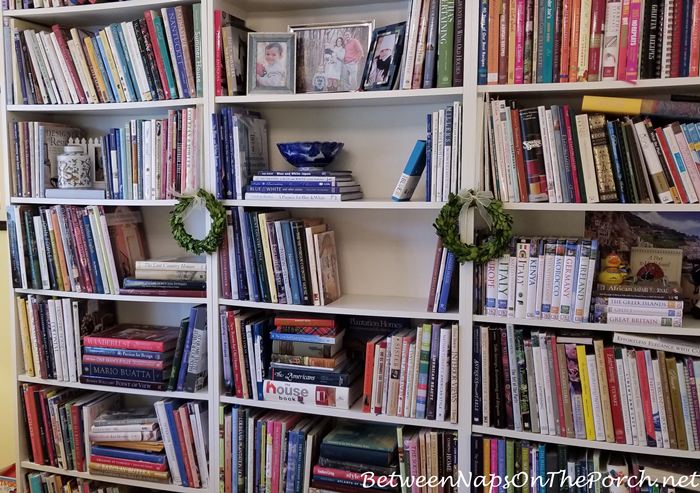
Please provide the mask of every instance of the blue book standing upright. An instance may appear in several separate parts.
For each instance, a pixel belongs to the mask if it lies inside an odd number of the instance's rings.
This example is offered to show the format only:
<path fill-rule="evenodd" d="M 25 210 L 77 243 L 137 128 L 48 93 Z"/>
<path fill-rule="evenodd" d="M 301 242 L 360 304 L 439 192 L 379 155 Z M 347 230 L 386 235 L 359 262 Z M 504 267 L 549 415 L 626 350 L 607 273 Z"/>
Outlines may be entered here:
<path fill-rule="evenodd" d="M 179 471 L 181 480 L 183 486 L 190 487 L 187 477 L 181 445 L 178 434 L 174 415 L 175 409 L 175 401 L 172 399 L 166 399 L 164 402 L 164 409 L 168 422 L 169 431 L 173 442 L 173 446 L 177 460 L 177 464 L 173 465 L 171 463 L 170 467 L 177 467 Z"/>
<path fill-rule="evenodd" d="M 199 307 L 193 307 L 190 309 L 189 322 L 183 350 L 182 357 L 179 370 L 176 391 L 183 391 L 184 382 L 187 371 L 187 365 L 191 349 L 192 337 L 197 317 L 201 315 L 197 309 Z"/>
<path fill-rule="evenodd" d="M 444 313 L 447 311 L 447 304 L 450 292 L 450 288 L 456 264 L 456 260 L 454 254 L 448 250 L 446 258 L 445 267 L 443 276 L 442 285 L 440 289 L 440 295 L 437 312 Z"/>
<path fill-rule="evenodd" d="M 426 191 L 425 196 L 425 202 L 432 202 L 431 186 L 432 188 L 432 179 L 431 175 L 432 171 L 432 164 L 431 157 L 433 141 L 432 130 L 432 113 L 428 113 L 426 118 L 427 122 L 426 142 L 425 161 L 425 173 L 426 177 L 425 182 Z"/>
<path fill-rule="evenodd" d="M 292 234 L 291 225 L 290 221 L 286 220 L 281 223 L 283 235 L 283 239 L 287 264 L 287 268 L 289 275 L 289 280 L 292 293 L 292 300 L 293 304 L 301 304 L 301 284 L 299 266 L 296 256 L 296 252 L 295 243 Z"/>

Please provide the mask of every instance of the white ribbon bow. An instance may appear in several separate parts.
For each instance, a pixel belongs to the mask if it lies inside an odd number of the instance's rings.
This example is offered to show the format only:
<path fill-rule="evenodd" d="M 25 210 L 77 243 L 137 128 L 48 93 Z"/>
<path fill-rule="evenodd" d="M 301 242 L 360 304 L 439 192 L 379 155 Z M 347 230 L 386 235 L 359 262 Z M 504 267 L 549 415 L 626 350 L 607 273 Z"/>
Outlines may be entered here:
<path fill-rule="evenodd" d="M 179 193 L 174 190 L 170 190 L 171 195 L 176 199 L 191 199 L 189 206 L 183 212 L 181 218 L 184 223 L 189 216 L 193 210 L 200 208 L 206 208 L 206 204 L 205 200 L 196 193 L 193 195 L 183 194 Z"/>
<path fill-rule="evenodd" d="M 469 208 L 474 204 L 477 210 L 489 229 L 492 229 L 493 222 L 487 210 L 494 198 L 492 191 L 480 191 L 476 192 L 471 189 L 464 189 L 457 194 L 464 201 L 459 215 L 466 221 L 466 215 Z"/>

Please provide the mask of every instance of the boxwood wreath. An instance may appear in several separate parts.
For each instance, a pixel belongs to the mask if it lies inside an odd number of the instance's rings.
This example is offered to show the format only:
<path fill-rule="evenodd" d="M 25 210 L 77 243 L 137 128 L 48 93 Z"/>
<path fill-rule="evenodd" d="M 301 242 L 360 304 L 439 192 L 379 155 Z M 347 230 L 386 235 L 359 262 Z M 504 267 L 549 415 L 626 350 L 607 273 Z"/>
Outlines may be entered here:
<path fill-rule="evenodd" d="M 169 220 L 172 236 L 180 246 L 189 252 L 198 255 L 204 253 L 213 253 L 217 248 L 221 242 L 226 222 L 224 206 L 210 193 L 203 189 L 199 189 L 195 196 L 183 196 L 179 198 L 178 202 L 171 212 Z M 189 208 L 197 202 L 202 202 L 209 213 L 211 220 L 210 230 L 205 238 L 199 240 L 192 237 L 187 231 L 184 224 L 184 215 Z"/>
<path fill-rule="evenodd" d="M 471 262 L 482 264 L 490 260 L 501 256 L 509 249 L 512 236 L 512 217 L 504 212 L 502 201 L 493 199 L 493 193 L 484 191 L 476 192 L 472 189 L 468 189 L 456 194 L 451 193 L 447 202 L 443 207 L 433 225 L 445 248 L 452 252 L 460 263 Z M 489 236 L 477 245 L 463 243 L 460 238 L 459 224 L 461 214 L 466 213 L 470 207 L 476 207 L 489 229 Z"/>

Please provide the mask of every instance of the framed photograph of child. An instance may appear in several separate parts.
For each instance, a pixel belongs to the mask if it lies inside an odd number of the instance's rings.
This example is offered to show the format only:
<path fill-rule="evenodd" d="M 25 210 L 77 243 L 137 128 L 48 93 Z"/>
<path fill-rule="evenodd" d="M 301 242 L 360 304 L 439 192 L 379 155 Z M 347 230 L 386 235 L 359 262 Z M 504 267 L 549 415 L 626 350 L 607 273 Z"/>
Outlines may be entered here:
<path fill-rule="evenodd" d="M 374 21 L 360 21 L 356 22 L 342 22 L 326 24 L 316 24 L 289 26 L 289 31 L 296 33 L 296 88 L 298 93 L 331 92 L 342 92 L 357 91 L 360 87 L 360 83 L 374 26 Z"/>
<path fill-rule="evenodd" d="M 370 48 L 364 69 L 361 87 L 364 91 L 375 90 L 390 90 L 394 88 L 397 79 L 403 51 L 406 23 L 404 22 L 379 28 L 374 31 Z"/>
<path fill-rule="evenodd" d="M 248 34 L 248 51 L 247 90 L 248 94 L 261 93 L 293 94 L 295 90 L 295 72 L 296 68 L 295 59 L 295 33 L 252 33 Z"/>

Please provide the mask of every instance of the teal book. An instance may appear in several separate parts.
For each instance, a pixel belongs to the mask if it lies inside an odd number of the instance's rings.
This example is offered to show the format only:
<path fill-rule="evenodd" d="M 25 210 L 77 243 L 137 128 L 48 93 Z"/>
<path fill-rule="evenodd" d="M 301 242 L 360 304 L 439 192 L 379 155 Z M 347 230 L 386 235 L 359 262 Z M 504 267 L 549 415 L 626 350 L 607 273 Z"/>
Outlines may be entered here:
<path fill-rule="evenodd" d="M 340 423 L 324 437 L 320 447 L 320 455 L 326 459 L 346 461 L 381 466 L 388 466 L 396 463 L 397 451 L 397 443 L 396 428 L 392 426 L 352 422 Z"/>
<path fill-rule="evenodd" d="M 120 24 L 113 24 L 107 27 L 111 29 L 113 38 L 116 46 L 117 55 L 124 70 L 124 77 L 126 88 L 132 101 L 140 101 L 141 97 L 130 61 L 128 53 Z"/>
<path fill-rule="evenodd" d="M 454 0 L 440 0 L 438 34 L 437 57 L 437 87 L 452 87 L 454 50 L 454 20 L 455 7 Z"/>
<path fill-rule="evenodd" d="M 202 57 L 202 41 L 201 18 L 201 3 L 197 3 L 192 6 L 193 17 L 194 45 L 195 79 L 196 93 L 197 97 L 203 97 Z"/>
<path fill-rule="evenodd" d="M 152 14 L 153 22 L 156 38 L 165 72 L 168 86 L 171 95 L 171 99 L 178 99 L 178 93 L 174 76 L 173 67 L 171 63 L 168 45 L 167 44 L 162 18 L 154 12 Z"/>
<path fill-rule="evenodd" d="M 554 48 L 555 26 L 555 0 L 544 0 L 545 5 L 544 10 L 544 23 L 543 27 L 544 31 L 543 46 L 542 77 L 541 83 L 553 83 L 553 77 Z"/>

